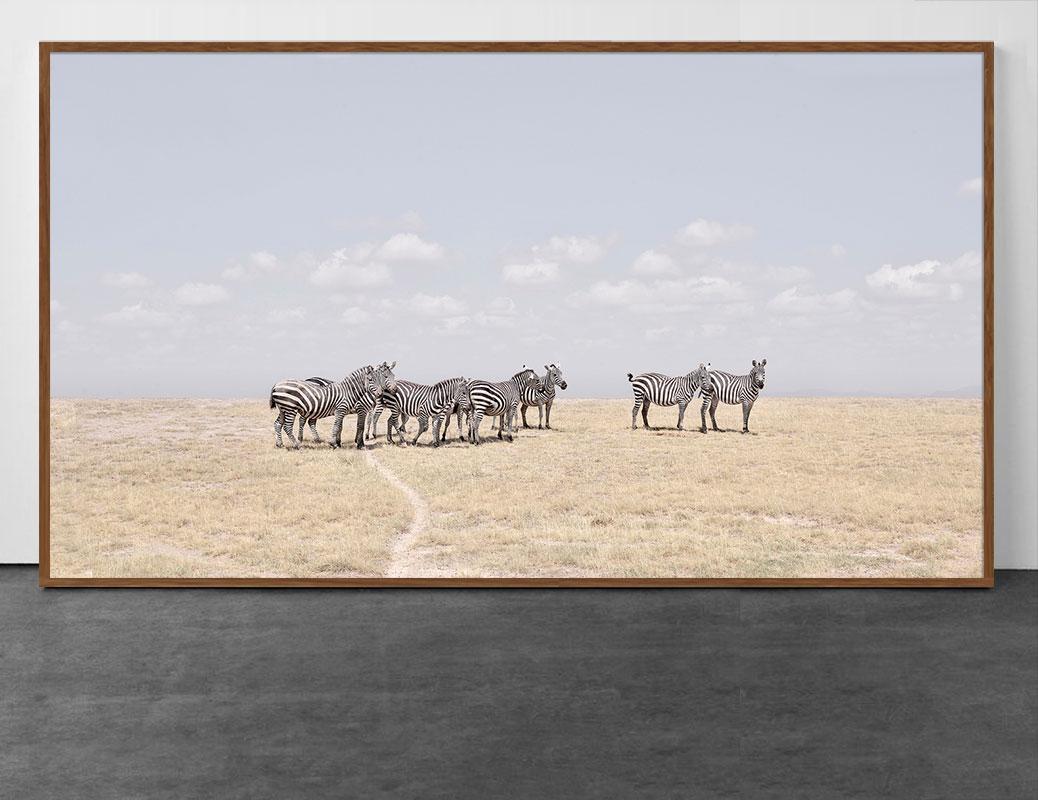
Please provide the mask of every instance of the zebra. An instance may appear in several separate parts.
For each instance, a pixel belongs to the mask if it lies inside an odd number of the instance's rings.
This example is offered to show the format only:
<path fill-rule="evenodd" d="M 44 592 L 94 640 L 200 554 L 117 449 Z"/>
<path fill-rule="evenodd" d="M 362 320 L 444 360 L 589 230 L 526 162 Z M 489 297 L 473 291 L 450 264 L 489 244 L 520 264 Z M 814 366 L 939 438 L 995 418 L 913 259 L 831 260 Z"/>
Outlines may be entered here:
<path fill-rule="evenodd" d="M 301 415 L 299 418 L 299 440 L 301 444 L 304 440 L 304 435 L 305 427 L 308 423 L 313 435 L 315 443 L 323 443 L 316 428 L 316 419 L 305 420 Z M 335 382 L 330 379 L 317 376 L 313 376 L 305 379 L 305 382 L 324 387 L 330 386 Z"/>
<path fill-rule="evenodd" d="M 540 391 L 544 387 L 535 371 L 525 368 L 513 376 L 510 380 L 496 383 L 480 380 L 469 381 L 467 385 L 468 402 L 470 406 L 469 419 L 469 441 L 476 445 L 480 444 L 479 426 L 484 416 L 501 417 L 501 423 L 498 429 L 498 439 L 504 439 L 504 428 L 508 427 L 508 441 L 513 441 L 514 422 L 520 401 L 522 391 L 532 385 Z"/>
<path fill-rule="evenodd" d="M 661 406 L 669 406 L 678 405 L 679 411 L 677 425 L 677 430 L 684 430 L 683 421 L 686 409 L 697 391 L 709 381 L 710 366 L 700 363 L 698 368 L 683 376 L 672 377 L 657 373 L 646 373 L 635 376 L 631 373 L 627 374 L 628 379 L 633 385 L 634 399 L 631 428 L 636 429 L 637 414 L 640 406 L 645 430 L 649 429 L 648 416 L 649 406 L 654 403 Z"/>
<path fill-rule="evenodd" d="M 753 359 L 751 371 L 747 375 L 737 376 L 726 372 L 715 370 L 710 371 L 708 380 L 702 387 L 701 425 L 700 432 L 707 433 L 706 414 L 708 406 L 713 430 L 719 431 L 715 416 L 715 411 L 719 402 L 734 405 L 741 404 L 743 411 L 743 424 L 742 433 L 749 433 L 748 420 L 753 406 L 760 392 L 765 387 L 765 368 L 767 360 L 763 359 L 759 362 Z"/>
<path fill-rule="evenodd" d="M 449 379 L 440 382 L 447 385 L 447 398 L 453 393 L 453 400 L 448 399 L 446 404 L 440 408 L 440 413 L 433 416 L 434 446 L 447 442 L 451 414 L 456 415 L 459 442 L 465 440 L 462 424 L 462 414 L 470 418 L 471 408 L 468 392 L 468 385 L 463 377 L 456 379 Z M 442 422 L 442 434 L 439 432 Z"/>
<path fill-rule="evenodd" d="M 382 395 L 372 414 L 376 418 L 384 411 L 390 411 L 390 417 L 387 423 L 387 442 L 393 443 L 393 432 L 395 428 L 399 436 L 400 444 L 404 444 L 405 425 L 408 419 L 413 416 L 418 417 L 421 409 L 427 406 L 430 395 L 433 390 L 432 386 L 405 380 L 398 380 L 396 393 Z"/>
<path fill-rule="evenodd" d="M 384 362 L 377 367 L 366 366 L 356 370 L 339 382 L 328 386 L 320 386 L 306 381 L 290 380 L 280 382 L 272 387 L 270 395 L 270 408 L 277 408 L 279 412 L 274 425 L 277 448 L 282 446 L 281 431 L 285 431 L 293 448 L 298 449 L 299 445 L 292 433 L 296 416 L 310 420 L 335 415 L 331 447 L 341 447 L 341 430 L 345 414 L 358 414 L 357 434 L 355 440 L 358 449 L 364 449 L 363 433 L 365 417 L 374 406 L 375 400 L 384 393 L 395 391 L 396 381 L 392 371 L 396 362 L 391 365 Z"/>
<path fill-rule="evenodd" d="M 438 447 L 441 442 L 440 429 L 441 420 L 447 417 L 457 409 L 459 430 L 461 431 L 460 412 L 467 403 L 467 386 L 464 377 L 443 379 L 432 386 L 422 385 L 404 381 L 398 382 L 397 396 L 385 395 L 384 400 L 386 407 L 392 409 L 387 436 L 391 437 L 392 429 L 396 426 L 401 445 L 406 443 L 403 429 L 396 424 L 398 417 L 416 417 L 420 426 L 411 443 L 416 446 L 423 433 L 429 429 L 430 420 L 434 420 L 433 437 L 433 445 Z"/>
<path fill-rule="evenodd" d="M 538 409 L 538 429 L 542 429 L 542 414 L 544 422 L 543 427 L 550 430 L 550 412 L 555 396 L 555 387 L 565 390 L 568 386 L 561 369 L 553 363 L 549 365 L 545 365 L 546 373 L 540 380 L 544 387 L 542 391 L 538 391 L 532 387 L 528 387 L 523 390 L 521 401 L 521 415 L 524 428 L 529 428 L 526 417 L 528 407 L 536 405 Z"/>

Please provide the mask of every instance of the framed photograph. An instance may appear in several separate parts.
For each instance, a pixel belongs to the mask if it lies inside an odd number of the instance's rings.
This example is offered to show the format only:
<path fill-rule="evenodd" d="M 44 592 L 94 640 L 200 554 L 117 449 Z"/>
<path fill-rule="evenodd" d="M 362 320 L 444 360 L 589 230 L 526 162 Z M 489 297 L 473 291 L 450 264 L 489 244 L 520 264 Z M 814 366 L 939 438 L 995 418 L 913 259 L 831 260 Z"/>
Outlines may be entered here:
<path fill-rule="evenodd" d="M 46 43 L 40 45 L 40 583 L 44 586 L 986 586 L 993 585 L 993 44 L 984 42 L 832 43 L 271 43 Z"/>

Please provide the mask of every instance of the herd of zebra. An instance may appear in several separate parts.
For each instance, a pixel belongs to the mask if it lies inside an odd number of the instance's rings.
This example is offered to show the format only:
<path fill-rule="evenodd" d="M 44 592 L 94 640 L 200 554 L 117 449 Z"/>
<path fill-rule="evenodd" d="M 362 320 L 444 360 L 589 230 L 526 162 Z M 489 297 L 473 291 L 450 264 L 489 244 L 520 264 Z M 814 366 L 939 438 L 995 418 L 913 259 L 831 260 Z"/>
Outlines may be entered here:
<path fill-rule="evenodd" d="M 409 417 L 418 419 L 418 430 L 411 443 L 415 446 L 432 423 L 433 447 L 447 441 L 451 415 L 456 415 L 459 440 L 478 445 L 482 441 L 478 430 L 484 417 L 499 418 L 498 437 L 513 440 L 516 416 L 520 412 L 524 429 L 529 427 L 526 411 L 535 405 L 538 410 L 538 428 L 551 428 L 550 416 L 557 389 L 568 388 L 561 368 L 551 363 L 542 377 L 526 366 L 506 381 L 467 380 L 463 377 L 447 378 L 432 385 L 397 379 L 393 372 L 397 362 L 383 362 L 376 367 L 364 366 L 337 383 L 323 377 L 282 381 L 271 387 L 270 407 L 278 411 L 274 426 L 276 447 L 283 447 L 282 431 L 296 450 L 300 447 L 307 424 L 318 444 L 322 441 L 315 426 L 318 419 L 334 416 L 331 447 L 340 447 L 343 422 L 346 415 L 357 414 L 356 446 L 363 450 L 366 440 L 375 439 L 378 420 L 383 412 L 388 412 L 387 441 L 393 443 L 395 430 L 400 444 L 405 444 L 404 432 Z M 713 430 L 718 431 L 715 414 L 718 403 L 743 406 L 743 432 L 747 432 L 750 412 L 765 383 L 766 359 L 753 360 L 749 374 L 736 375 L 702 364 L 684 376 L 672 377 L 660 373 L 626 374 L 634 392 L 631 426 L 635 430 L 640 409 L 645 428 L 649 428 L 648 411 L 651 405 L 678 406 L 677 430 L 682 430 L 686 410 L 698 391 L 702 399 L 700 431 L 707 432 L 706 413 L 709 409 Z M 294 435 L 295 419 L 299 420 L 299 438 Z M 467 416 L 467 433 L 462 425 L 462 417 Z"/>
<path fill-rule="evenodd" d="M 270 391 L 270 407 L 278 411 L 274 426 L 276 447 L 282 447 L 282 431 L 287 436 L 292 447 L 299 449 L 307 424 L 316 442 L 322 442 L 315 425 L 318 419 L 334 415 L 331 447 L 340 447 L 343 421 L 347 414 L 357 414 L 356 446 L 363 450 L 366 440 L 374 438 L 380 414 L 388 411 L 387 440 L 392 444 L 395 431 L 401 444 L 405 444 L 404 433 L 408 418 L 418 419 L 418 431 L 411 443 L 415 445 L 432 423 L 433 446 L 447 441 L 450 417 L 456 414 L 459 438 L 480 445 L 480 424 L 485 417 L 499 418 L 498 437 L 513 440 L 516 417 L 520 410 L 524 427 L 530 427 L 526 418 L 527 408 L 538 407 L 538 427 L 550 428 L 550 415 L 557 388 L 566 389 L 567 383 L 560 368 L 554 364 L 546 365 L 543 377 L 525 367 L 506 381 L 467 380 L 463 377 L 448 378 L 431 385 L 397 379 L 393 372 L 397 362 L 383 362 L 377 366 L 362 367 L 338 382 L 319 377 L 278 382 Z M 294 437 L 294 423 L 299 418 L 299 440 Z M 468 417 L 468 432 L 462 428 L 462 415 Z"/>

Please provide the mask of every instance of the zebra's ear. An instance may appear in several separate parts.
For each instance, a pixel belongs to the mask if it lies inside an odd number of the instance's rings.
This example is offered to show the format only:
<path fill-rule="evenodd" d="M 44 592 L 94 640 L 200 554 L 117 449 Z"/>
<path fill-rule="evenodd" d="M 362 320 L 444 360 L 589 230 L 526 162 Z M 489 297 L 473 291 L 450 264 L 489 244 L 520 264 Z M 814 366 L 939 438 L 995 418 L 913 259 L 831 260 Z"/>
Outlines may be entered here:
<path fill-rule="evenodd" d="M 761 366 L 765 366 L 767 362 L 767 360 L 766 358 L 761 361 Z"/>
<path fill-rule="evenodd" d="M 758 362 L 755 360 L 752 361 L 752 365 L 755 369 L 758 365 Z"/>
<path fill-rule="evenodd" d="M 395 369 L 395 367 L 397 363 L 395 360 L 389 367 L 390 370 Z"/>

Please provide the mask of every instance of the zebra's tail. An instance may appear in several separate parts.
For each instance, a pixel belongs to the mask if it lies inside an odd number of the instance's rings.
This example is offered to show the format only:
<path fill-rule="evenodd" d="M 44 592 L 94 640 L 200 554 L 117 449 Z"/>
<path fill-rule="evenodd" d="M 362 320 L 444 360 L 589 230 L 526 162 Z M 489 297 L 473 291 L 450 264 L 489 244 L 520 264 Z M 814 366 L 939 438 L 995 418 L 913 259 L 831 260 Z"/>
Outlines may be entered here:
<path fill-rule="evenodd" d="M 629 382 L 633 382 L 633 377 L 634 377 L 632 373 L 627 373 L 627 375 Z"/>

